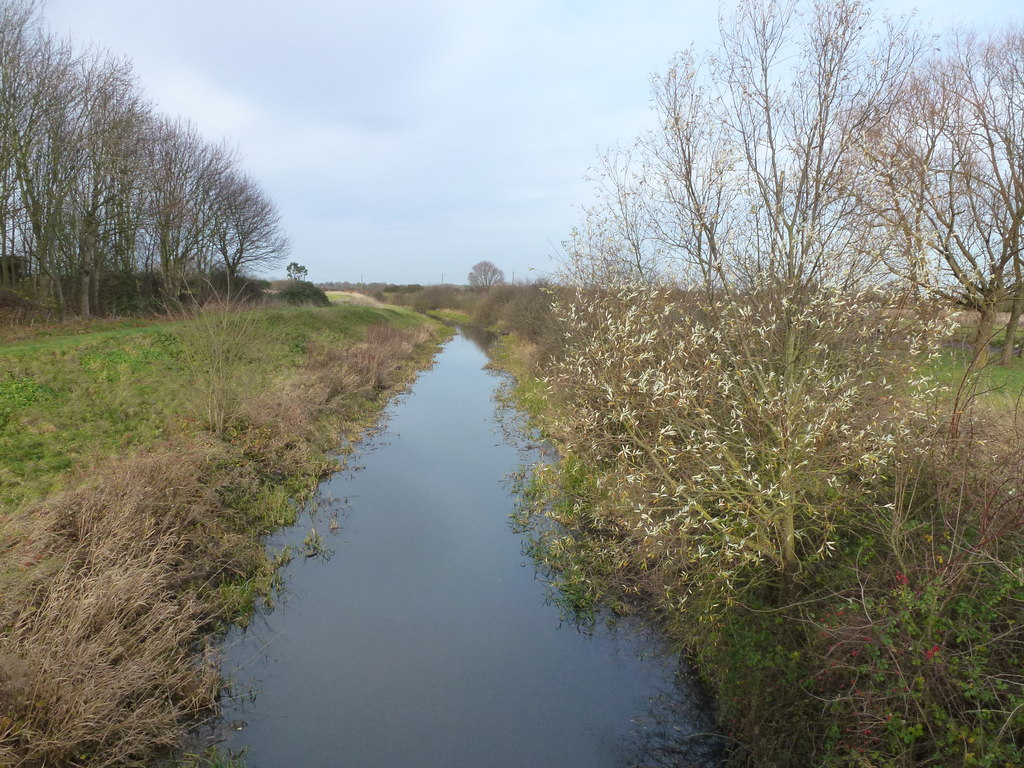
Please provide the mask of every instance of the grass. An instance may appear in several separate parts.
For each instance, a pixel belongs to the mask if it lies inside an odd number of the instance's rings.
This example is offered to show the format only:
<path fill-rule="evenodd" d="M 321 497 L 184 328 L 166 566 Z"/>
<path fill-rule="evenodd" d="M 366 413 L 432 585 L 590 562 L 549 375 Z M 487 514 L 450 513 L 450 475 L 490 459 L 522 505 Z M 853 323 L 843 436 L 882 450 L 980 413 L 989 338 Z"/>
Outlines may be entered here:
<path fill-rule="evenodd" d="M 0 452 L 6 457 L 0 472 L 0 514 L 9 513 L 21 505 L 59 489 L 70 474 L 85 469 L 102 457 L 124 452 L 195 428 L 193 377 L 181 338 L 187 324 L 180 321 L 140 327 L 125 327 L 65 336 L 48 336 L 0 346 L 0 442 Z M 311 346 L 347 346 L 356 341 L 369 326 L 382 322 L 406 330 L 423 321 L 412 311 L 390 307 L 340 306 L 327 308 L 280 308 L 253 312 L 247 333 L 258 343 L 260 354 L 237 372 L 251 392 L 270 386 L 274 377 L 299 368 Z"/>
<path fill-rule="evenodd" d="M 323 308 L 268 309 L 221 316 L 217 312 L 144 327 L 106 328 L 87 334 L 33 338 L 0 347 L 0 444 L 5 456 L 0 513 L 0 766 L 149 766 L 156 755 L 180 744 L 182 731 L 193 718 L 215 707 L 221 683 L 204 637 L 232 622 L 243 622 L 275 582 L 275 564 L 263 549 L 262 535 L 294 520 L 295 506 L 335 464 L 329 455 L 345 432 L 364 424 L 383 404 L 382 394 L 410 378 L 435 347 L 427 342 L 443 331 L 406 309 L 338 306 Z M 246 383 L 227 398 L 209 383 Z M 216 420 L 209 418 L 211 398 L 223 405 Z"/>
<path fill-rule="evenodd" d="M 514 384 L 510 393 L 512 402 L 529 417 L 535 420 L 552 407 L 551 402 L 552 394 L 543 380 L 536 375 L 539 369 L 537 347 L 527 340 L 517 335 L 510 335 L 498 338 L 490 350 L 491 366 L 506 371 L 513 376 Z"/>
<path fill-rule="evenodd" d="M 384 306 L 380 301 L 368 295 L 353 291 L 325 291 L 325 294 L 333 304 L 351 304 L 376 307 Z"/>
<path fill-rule="evenodd" d="M 1014 409 L 1024 390 L 1024 359 L 1014 356 L 1008 366 L 997 365 L 998 357 L 994 354 L 990 359 L 990 363 L 980 373 L 977 380 L 978 401 L 998 412 L 1004 413 Z M 948 348 L 929 365 L 926 371 L 939 382 L 948 387 L 954 396 L 960 391 L 967 368 L 971 358 L 971 350 L 962 348 Z"/>
<path fill-rule="evenodd" d="M 53 339 L 67 340 L 79 335 L 91 335 L 99 333 L 131 333 L 140 329 L 155 328 L 163 323 L 172 322 L 170 316 L 160 319 L 124 318 L 112 319 L 106 318 L 74 319 L 64 323 L 52 322 L 25 324 L 10 324 L 0 325 L 0 345 L 5 345 L 36 340 L 43 342 Z"/>

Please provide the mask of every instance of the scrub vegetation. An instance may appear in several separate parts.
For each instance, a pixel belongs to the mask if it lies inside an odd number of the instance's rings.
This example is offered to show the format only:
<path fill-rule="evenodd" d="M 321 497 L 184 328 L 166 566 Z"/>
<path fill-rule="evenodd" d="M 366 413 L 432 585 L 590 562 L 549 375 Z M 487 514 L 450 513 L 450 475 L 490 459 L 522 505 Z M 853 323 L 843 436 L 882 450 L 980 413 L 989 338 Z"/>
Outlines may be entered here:
<path fill-rule="evenodd" d="M 718 719 L 731 766 L 1012 766 L 1024 764 L 1024 505 L 1024 444 L 1017 412 L 1024 375 L 1016 345 L 1020 283 L 1022 31 L 1012 26 L 984 38 L 962 31 L 935 46 L 909 26 L 881 21 L 860 3 L 816 4 L 744 2 L 723 21 L 723 44 L 712 53 L 685 52 L 653 86 L 658 125 L 631 147 L 607 153 L 597 177 L 600 198 L 567 243 L 562 272 L 548 295 L 552 336 L 505 343 L 498 358 L 520 375 L 519 396 L 562 458 L 535 468 L 525 487 L 522 523 L 537 522 L 532 554 L 558 574 L 561 604 L 578 620 L 594 621 L 598 605 L 617 613 L 649 611 L 689 655 L 718 700 Z"/>
<path fill-rule="evenodd" d="M 65 336 L 54 336 L 1 346 L 0 433 L 5 460 L 0 495 L 0 765 L 148 766 L 155 755 L 179 745 L 185 726 L 214 711 L 222 682 L 209 638 L 232 622 L 244 622 L 274 582 L 275 563 L 263 552 L 262 535 L 294 520 L 296 507 L 335 464 L 328 454 L 377 412 L 385 392 L 407 380 L 432 352 L 438 328 L 405 309 L 362 307 L 247 309 L 213 305 L 168 322 Z"/>

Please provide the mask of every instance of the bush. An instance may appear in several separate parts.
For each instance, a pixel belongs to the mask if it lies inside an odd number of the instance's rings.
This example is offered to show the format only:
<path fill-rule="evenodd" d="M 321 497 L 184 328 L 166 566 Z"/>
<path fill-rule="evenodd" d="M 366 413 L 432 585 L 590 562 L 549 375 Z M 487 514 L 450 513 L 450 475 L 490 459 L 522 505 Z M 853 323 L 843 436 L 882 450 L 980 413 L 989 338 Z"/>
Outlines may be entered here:
<path fill-rule="evenodd" d="M 552 310 L 553 288 L 545 283 L 535 283 L 527 285 L 505 285 L 492 287 L 481 295 L 473 314 L 473 324 L 498 330 L 515 332 L 535 344 L 539 344 L 552 351 L 560 335 Z"/>
<path fill-rule="evenodd" d="M 418 311 L 424 312 L 442 309 L 464 309 L 467 293 L 452 285 L 435 285 L 428 286 L 419 292 L 409 294 L 409 306 Z"/>
<path fill-rule="evenodd" d="M 309 281 L 285 281 L 285 283 L 278 292 L 278 296 L 289 305 L 298 306 L 307 305 L 325 307 L 330 305 L 330 300 L 324 291 Z"/>

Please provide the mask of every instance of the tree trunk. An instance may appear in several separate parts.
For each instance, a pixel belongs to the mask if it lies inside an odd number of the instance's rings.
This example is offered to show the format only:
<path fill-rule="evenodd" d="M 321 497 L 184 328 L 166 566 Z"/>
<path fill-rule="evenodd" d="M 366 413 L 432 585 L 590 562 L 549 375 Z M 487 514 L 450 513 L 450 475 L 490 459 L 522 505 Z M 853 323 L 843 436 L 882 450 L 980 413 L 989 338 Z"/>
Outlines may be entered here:
<path fill-rule="evenodd" d="M 53 287 L 54 295 L 58 305 L 59 317 L 61 323 L 67 322 L 67 308 L 66 301 L 61 280 L 57 277 L 47 274 L 50 278 Z"/>
<path fill-rule="evenodd" d="M 91 305 L 93 312 L 103 316 L 104 310 L 100 303 L 100 291 L 99 291 L 101 271 L 98 265 L 94 266 L 91 278 Z"/>
<path fill-rule="evenodd" d="M 980 315 L 973 342 L 973 356 L 968 372 L 974 372 L 984 368 L 988 361 L 989 345 L 993 335 L 995 318 L 995 307 L 987 304 L 979 310 Z"/>
<path fill-rule="evenodd" d="M 92 236 L 88 228 L 91 226 L 90 217 L 86 216 L 85 231 L 80 235 L 78 250 L 78 256 L 80 277 L 79 290 L 79 303 L 80 315 L 87 320 L 91 315 L 90 298 L 91 300 L 90 281 L 94 264 L 94 250 Z"/>
<path fill-rule="evenodd" d="M 90 286 L 91 269 L 84 269 L 81 271 L 80 292 L 80 313 L 83 319 L 91 317 L 91 308 L 90 304 L 91 294 Z"/>
<path fill-rule="evenodd" d="M 1018 291 L 1018 293 L 1014 296 L 1011 307 L 1010 317 L 1005 330 L 1005 339 L 1000 360 L 1000 365 L 1008 365 L 1014 352 L 1016 337 L 1022 312 L 1024 308 L 1024 292 Z"/>

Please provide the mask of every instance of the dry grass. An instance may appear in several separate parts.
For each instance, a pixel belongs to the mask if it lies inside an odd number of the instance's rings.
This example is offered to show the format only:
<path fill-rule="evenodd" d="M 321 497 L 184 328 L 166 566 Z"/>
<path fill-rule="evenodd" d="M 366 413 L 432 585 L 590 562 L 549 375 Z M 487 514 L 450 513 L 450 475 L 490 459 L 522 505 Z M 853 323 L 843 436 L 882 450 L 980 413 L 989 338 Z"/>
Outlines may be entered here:
<path fill-rule="evenodd" d="M 308 487 L 329 465 L 324 455 L 347 420 L 366 409 L 366 399 L 396 382 L 415 346 L 431 337 L 431 330 L 421 327 L 406 331 L 377 326 L 349 350 L 324 346 L 310 350 L 303 372 L 241 404 L 222 431 L 184 435 L 131 456 L 104 461 L 62 493 L 44 500 L 15 519 L 0 520 L 0 763 L 18 768 L 148 766 L 154 755 L 178 746 L 184 728 L 197 717 L 214 712 L 221 681 L 205 639 L 239 607 L 226 599 L 227 585 L 253 581 L 268 568 L 260 536 L 281 520 L 266 510 L 266 501 L 282 483 Z"/>
<path fill-rule="evenodd" d="M 216 668 L 196 660 L 196 642 L 218 612 L 210 586 L 255 568 L 262 554 L 232 519 L 208 480 L 219 453 L 218 446 L 174 444 L 107 465 L 78 486 L 33 508 L 26 537 L 4 554 L 5 566 L 16 564 L 27 577 L 0 600 L 0 623 L 7 629 L 0 641 L 0 705 L 6 728 L 0 727 L 0 746 L 14 765 L 141 765 L 156 748 L 176 746 L 182 722 L 214 704 L 220 686 Z"/>
<path fill-rule="evenodd" d="M 326 294 L 332 303 L 339 304 L 352 304 L 360 306 L 383 307 L 385 304 L 370 296 L 360 293 L 352 291 L 325 291 Z"/>

